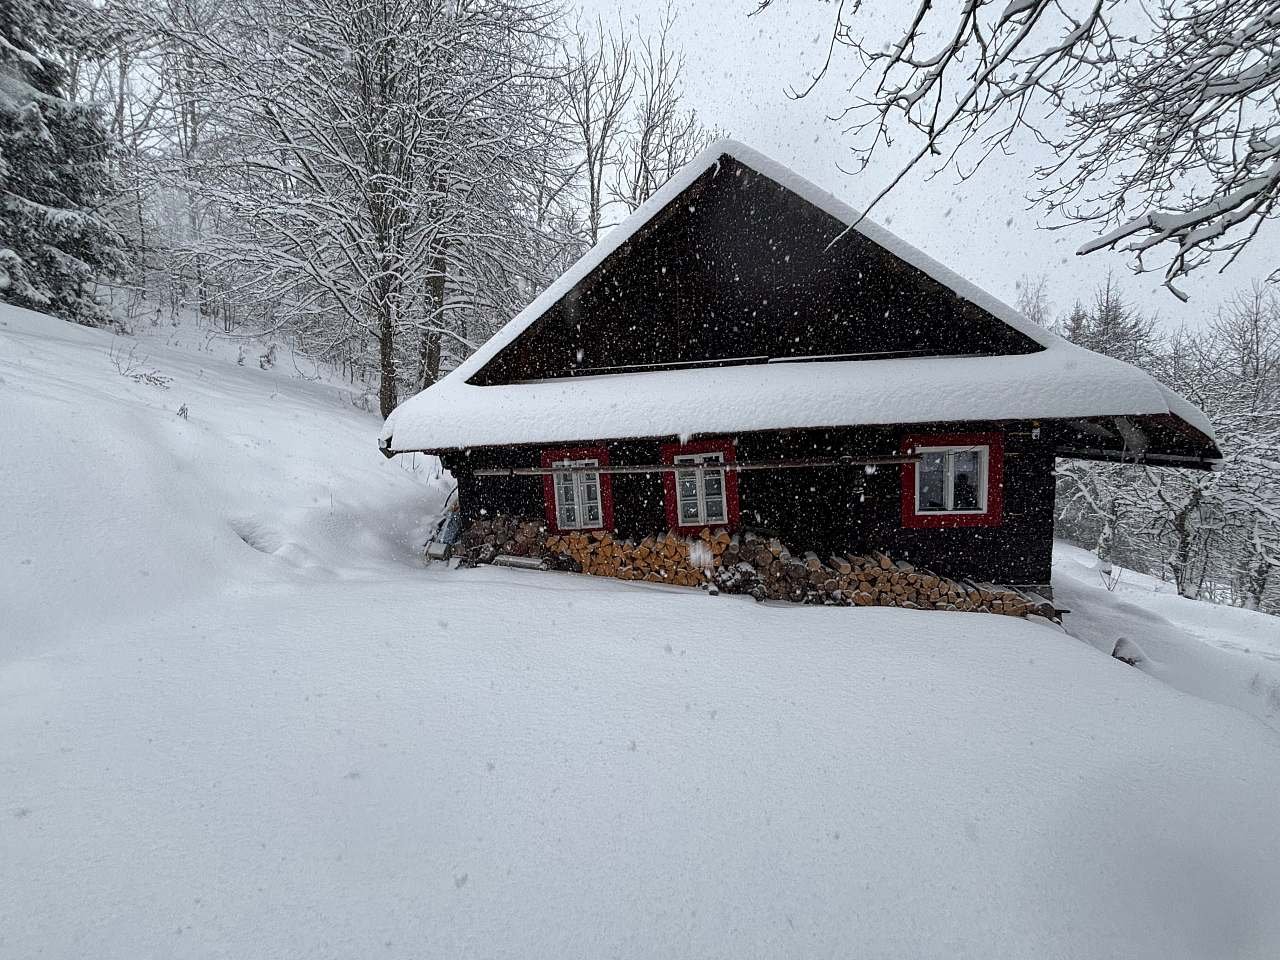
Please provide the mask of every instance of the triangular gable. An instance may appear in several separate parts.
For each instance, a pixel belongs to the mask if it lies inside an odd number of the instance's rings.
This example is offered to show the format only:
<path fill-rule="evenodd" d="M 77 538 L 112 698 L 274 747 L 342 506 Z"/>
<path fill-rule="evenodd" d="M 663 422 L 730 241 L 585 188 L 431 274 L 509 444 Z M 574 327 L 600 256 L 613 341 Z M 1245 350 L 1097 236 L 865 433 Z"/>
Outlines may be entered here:
<path fill-rule="evenodd" d="M 1056 338 L 806 180 L 739 143 L 723 140 L 709 147 L 612 232 L 458 369 L 453 376 L 482 385 L 590 374 L 815 358 L 852 360 L 912 356 L 1023 354 L 1039 350 Z"/>

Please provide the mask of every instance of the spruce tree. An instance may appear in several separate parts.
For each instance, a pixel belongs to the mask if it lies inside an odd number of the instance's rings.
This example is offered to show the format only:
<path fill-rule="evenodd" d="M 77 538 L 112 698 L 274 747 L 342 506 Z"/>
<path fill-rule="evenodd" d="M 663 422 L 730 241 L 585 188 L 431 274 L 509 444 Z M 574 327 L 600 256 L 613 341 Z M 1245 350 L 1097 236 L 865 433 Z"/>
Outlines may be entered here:
<path fill-rule="evenodd" d="M 1091 350 L 1145 367 L 1151 360 L 1155 347 L 1154 321 L 1143 316 L 1139 311 L 1124 300 L 1112 274 L 1108 273 L 1107 277 L 1095 290 L 1092 303 L 1088 308 L 1077 299 L 1063 323 L 1063 333 L 1066 338 Z"/>
<path fill-rule="evenodd" d="M 1112 274 L 1108 273 L 1106 279 L 1095 291 L 1089 322 L 1089 342 L 1085 345 L 1095 351 L 1140 366 L 1146 366 L 1152 358 L 1154 350 L 1154 321 L 1145 317 L 1135 308 L 1124 300 Z"/>
<path fill-rule="evenodd" d="M 1090 320 L 1088 312 L 1081 301 L 1076 299 L 1070 312 L 1063 322 L 1062 327 L 1063 334 L 1068 340 L 1086 347 L 1090 333 Z"/>
<path fill-rule="evenodd" d="M 0 5 L 0 300 L 82 323 L 99 325 L 108 317 L 95 296 L 95 280 L 119 272 L 124 262 L 122 241 L 102 213 L 112 187 L 111 141 L 98 111 L 92 105 L 73 102 L 68 95 L 67 62 L 85 54 L 92 10 L 80 0 L 4 0 Z"/>

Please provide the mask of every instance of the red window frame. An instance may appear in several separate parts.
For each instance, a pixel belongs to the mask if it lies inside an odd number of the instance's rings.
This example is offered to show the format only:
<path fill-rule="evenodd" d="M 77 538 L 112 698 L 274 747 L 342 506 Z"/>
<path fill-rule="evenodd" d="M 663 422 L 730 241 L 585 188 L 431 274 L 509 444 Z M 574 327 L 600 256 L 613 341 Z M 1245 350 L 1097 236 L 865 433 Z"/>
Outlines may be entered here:
<path fill-rule="evenodd" d="M 738 528 L 740 521 L 740 507 L 737 471 L 725 470 L 724 475 L 726 514 L 726 522 L 717 524 L 681 525 L 679 521 L 675 471 L 667 471 L 663 473 L 665 508 L 668 527 L 684 533 L 696 533 L 708 527 Z M 682 444 L 678 443 L 666 444 L 660 448 L 661 463 L 673 466 L 677 455 L 717 452 L 721 453 L 726 464 L 736 463 L 735 443 L 732 439 L 715 438 Z"/>
<path fill-rule="evenodd" d="M 986 509 L 983 513 L 947 514 L 916 512 L 916 463 L 903 464 L 901 471 L 901 517 L 903 527 L 917 529 L 967 527 L 989 527 L 1002 525 L 1004 439 L 1003 434 L 996 432 L 962 434 L 915 434 L 904 436 L 901 443 L 901 453 L 908 456 L 916 447 L 958 447 L 979 445 L 988 447 Z"/>
<path fill-rule="evenodd" d="M 553 474 L 548 474 L 543 477 L 545 514 L 549 530 L 557 534 L 588 531 L 596 529 L 614 530 L 614 518 L 611 475 L 602 472 L 599 476 L 601 507 L 601 526 L 593 528 L 580 527 L 564 530 L 559 527 L 555 496 L 555 479 Z M 541 467 L 550 468 L 554 462 L 562 460 L 595 459 L 602 468 L 609 465 L 608 449 L 604 446 L 588 446 L 544 449 L 541 454 Z"/>

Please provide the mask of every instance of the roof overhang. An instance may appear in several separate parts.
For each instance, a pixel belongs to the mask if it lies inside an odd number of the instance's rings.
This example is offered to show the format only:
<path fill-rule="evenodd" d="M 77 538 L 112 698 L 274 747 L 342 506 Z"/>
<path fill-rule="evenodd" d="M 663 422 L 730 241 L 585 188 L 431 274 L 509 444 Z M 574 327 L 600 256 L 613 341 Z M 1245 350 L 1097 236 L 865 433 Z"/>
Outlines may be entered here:
<path fill-rule="evenodd" d="M 397 408 L 384 427 L 380 444 L 386 454 L 651 437 L 742 434 L 750 432 L 877 425 L 1041 420 L 1063 422 L 1061 455 L 1209 468 L 1220 457 L 1209 422 L 1199 410 L 1138 369 L 1065 343 L 1032 354 L 990 357 L 916 358 L 743 366 L 581 377 L 500 386 L 478 386 L 448 378 Z"/>

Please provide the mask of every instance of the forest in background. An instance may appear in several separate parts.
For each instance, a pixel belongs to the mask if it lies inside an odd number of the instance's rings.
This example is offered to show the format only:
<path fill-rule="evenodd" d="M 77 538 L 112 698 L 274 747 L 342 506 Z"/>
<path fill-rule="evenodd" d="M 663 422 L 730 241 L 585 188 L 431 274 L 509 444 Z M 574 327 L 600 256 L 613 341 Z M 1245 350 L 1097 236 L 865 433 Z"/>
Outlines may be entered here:
<path fill-rule="evenodd" d="M 437 381 L 716 135 L 682 102 L 682 52 L 671 42 L 672 8 L 652 35 L 628 24 L 583 23 L 557 3 L 490 0 L 66 0 L 7 0 L 0 8 L 0 186 L 8 200 L 0 220 L 0 295 L 9 302 L 91 324 L 153 325 L 190 311 L 228 336 L 289 338 L 310 355 L 339 367 L 384 416 L 402 398 Z M 1215 474 L 1066 461 L 1059 464 L 1059 533 L 1102 557 L 1104 579 L 1122 564 L 1172 581 L 1183 595 L 1280 612 L 1280 306 L 1273 286 L 1252 286 L 1196 329 L 1163 334 L 1151 315 L 1123 301 L 1109 280 L 1059 317 L 1045 301 L 1043 283 L 1027 280 L 1018 305 L 1029 317 L 1092 349 L 1138 364 L 1199 405 L 1211 417 L 1229 461 Z"/>
<path fill-rule="evenodd" d="M 1058 317 L 1046 299 L 1044 278 L 1022 278 L 1018 307 L 1028 318 L 1089 349 L 1137 365 L 1196 404 L 1210 418 L 1226 460 L 1220 473 L 1060 459 L 1057 466 L 1056 532 L 1061 537 L 1097 553 L 1102 562 L 1101 577 L 1113 587 L 1123 566 L 1173 583 L 1181 595 L 1280 614 L 1280 298 L 1274 285 L 1259 283 L 1239 292 L 1200 328 L 1163 332 L 1157 318 L 1123 299 L 1109 274 L 1088 297 L 1076 301 Z"/>
<path fill-rule="evenodd" d="M 652 35 L 626 23 L 583 22 L 558 3 L 496 0 L 115 0 L 94 6 L 80 0 L 15 0 L 0 23 L 9 70 L 29 95 L 10 89 L 0 135 L 6 156 L 31 155 L 31 162 L 8 169 L 6 189 L 27 201 L 28 229 L 6 245 L 16 253 L 5 299 L 88 323 L 149 324 L 191 309 L 229 335 L 289 336 L 307 353 L 342 367 L 353 383 L 371 383 L 381 414 L 451 369 L 715 136 L 682 101 L 682 55 L 669 40 L 676 13 L 669 8 Z M 58 275 L 34 251 L 54 205 L 76 208 L 58 243 L 81 267 Z M 42 189 L 33 169 L 42 163 L 57 172 Z"/>

